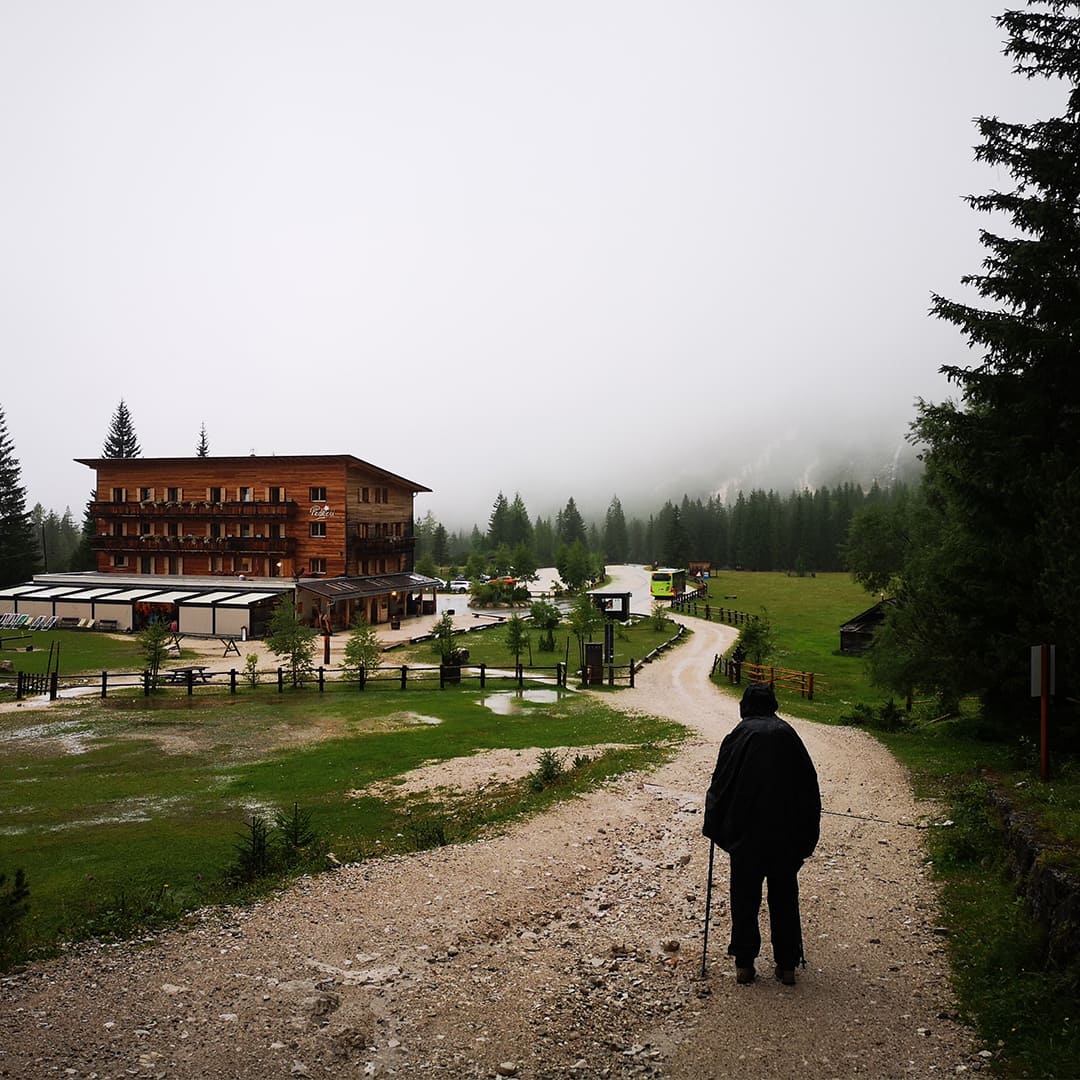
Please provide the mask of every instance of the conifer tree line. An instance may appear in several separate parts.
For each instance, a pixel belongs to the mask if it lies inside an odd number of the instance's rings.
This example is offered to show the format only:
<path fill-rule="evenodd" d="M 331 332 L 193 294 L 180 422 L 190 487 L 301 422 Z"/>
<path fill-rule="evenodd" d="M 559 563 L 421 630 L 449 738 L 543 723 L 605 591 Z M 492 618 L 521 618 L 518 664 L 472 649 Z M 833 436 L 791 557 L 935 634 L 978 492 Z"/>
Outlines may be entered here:
<path fill-rule="evenodd" d="M 531 519 L 520 492 L 511 500 L 498 493 L 486 529 L 451 532 L 430 513 L 416 523 L 418 568 L 433 572 L 448 567 L 480 566 L 485 572 L 523 571 L 523 567 L 559 565 L 559 550 L 577 545 L 602 563 L 653 563 L 686 568 L 691 562 L 708 562 L 712 567 L 802 573 L 846 570 L 845 551 L 848 530 L 855 512 L 871 506 L 888 507 L 907 498 L 908 486 L 899 484 L 884 488 L 875 483 L 867 491 L 857 484 L 846 483 L 838 486 L 790 492 L 786 495 L 760 489 L 739 493 L 733 501 L 713 497 L 668 501 L 646 518 L 626 515 L 619 497 L 613 497 L 602 520 L 586 522 L 573 497 L 552 517 Z"/>

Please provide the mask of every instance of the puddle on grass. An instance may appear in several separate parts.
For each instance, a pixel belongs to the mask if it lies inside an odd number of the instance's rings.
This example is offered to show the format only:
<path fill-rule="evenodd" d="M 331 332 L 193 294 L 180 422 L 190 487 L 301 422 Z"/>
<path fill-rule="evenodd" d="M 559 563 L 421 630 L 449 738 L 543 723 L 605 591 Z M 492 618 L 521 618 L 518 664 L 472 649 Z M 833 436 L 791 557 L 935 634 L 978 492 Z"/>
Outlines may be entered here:
<path fill-rule="evenodd" d="M 505 692 L 489 695 L 483 698 L 481 703 L 498 715 L 511 715 L 519 710 L 522 702 L 553 704 L 560 700 L 565 695 L 557 689 L 549 689 L 538 688 L 524 690 Z"/>

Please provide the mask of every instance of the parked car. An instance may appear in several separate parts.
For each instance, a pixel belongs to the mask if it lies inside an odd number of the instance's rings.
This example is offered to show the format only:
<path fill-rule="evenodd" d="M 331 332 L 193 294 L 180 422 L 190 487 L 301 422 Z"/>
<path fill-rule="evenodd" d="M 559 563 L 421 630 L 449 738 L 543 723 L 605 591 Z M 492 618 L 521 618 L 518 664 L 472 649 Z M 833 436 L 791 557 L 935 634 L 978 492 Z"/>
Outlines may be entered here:
<path fill-rule="evenodd" d="M 449 591 L 453 593 L 469 593 L 471 589 L 471 584 L 469 580 L 465 579 L 454 579 L 449 584 Z"/>

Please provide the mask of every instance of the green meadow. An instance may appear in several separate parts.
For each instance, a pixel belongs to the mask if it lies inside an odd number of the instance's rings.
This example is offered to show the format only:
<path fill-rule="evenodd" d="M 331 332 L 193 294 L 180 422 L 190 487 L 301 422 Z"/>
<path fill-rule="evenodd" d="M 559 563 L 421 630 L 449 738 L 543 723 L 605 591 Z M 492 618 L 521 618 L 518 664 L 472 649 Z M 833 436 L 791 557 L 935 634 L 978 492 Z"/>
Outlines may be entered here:
<path fill-rule="evenodd" d="M 839 653 L 840 625 L 873 605 L 876 601 L 847 575 L 835 573 L 801 577 L 771 572 L 718 572 L 714 573 L 708 582 L 708 601 L 713 611 L 720 608 L 737 610 L 748 615 L 767 616 L 775 632 L 777 648 L 768 662 L 778 667 L 814 673 L 816 690 L 813 702 L 782 689 L 777 692 L 783 709 L 801 718 L 837 723 L 857 702 L 882 701 L 888 696 L 868 684 L 863 658 Z M 717 685 L 725 685 L 727 680 L 717 674 Z M 698 602 L 698 615 L 704 616 L 703 602 Z"/>
<path fill-rule="evenodd" d="M 684 731 L 676 724 L 615 711 L 593 697 L 530 682 L 521 693 L 508 684 L 487 688 L 376 690 L 366 693 L 339 685 L 322 695 L 313 686 L 279 695 L 272 685 L 232 697 L 223 689 L 187 697 L 181 691 L 146 697 L 134 690 L 0 715 L 0 873 L 25 869 L 30 889 L 30 912 L 15 956 L 48 949 L 60 941 L 153 925 L 210 902 L 229 901 L 283 880 L 280 874 L 256 883 L 238 873 L 251 820 L 302 810 L 317 836 L 297 870 L 324 867 L 327 850 L 341 862 L 465 839 L 519 814 L 531 812 L 629 769 L 648 767 L 668 758 Z M 427 798 L 400 798 L 393 793 L 396 779 L 420 765 L 497 748 L 590 747 L 608 742 L 619 748 L 563 754 L 566 771 L 561 783 L 537 790 L 521 779 L 464 799 L 448 792 Z"/>

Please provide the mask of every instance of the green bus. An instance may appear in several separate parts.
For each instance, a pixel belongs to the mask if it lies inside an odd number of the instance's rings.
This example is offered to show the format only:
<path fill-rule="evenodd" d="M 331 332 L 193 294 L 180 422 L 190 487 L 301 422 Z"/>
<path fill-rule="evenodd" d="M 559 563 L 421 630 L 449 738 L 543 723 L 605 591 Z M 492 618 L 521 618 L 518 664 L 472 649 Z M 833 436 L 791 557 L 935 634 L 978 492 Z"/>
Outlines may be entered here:
<path fill-rule="evenodd" d="M 659 598 L 670 598 L 681 595 L 686 592 L 686 570 L 671 568 L 658 567 L 651 572 L 650 586 L 651 596 Z"/>

